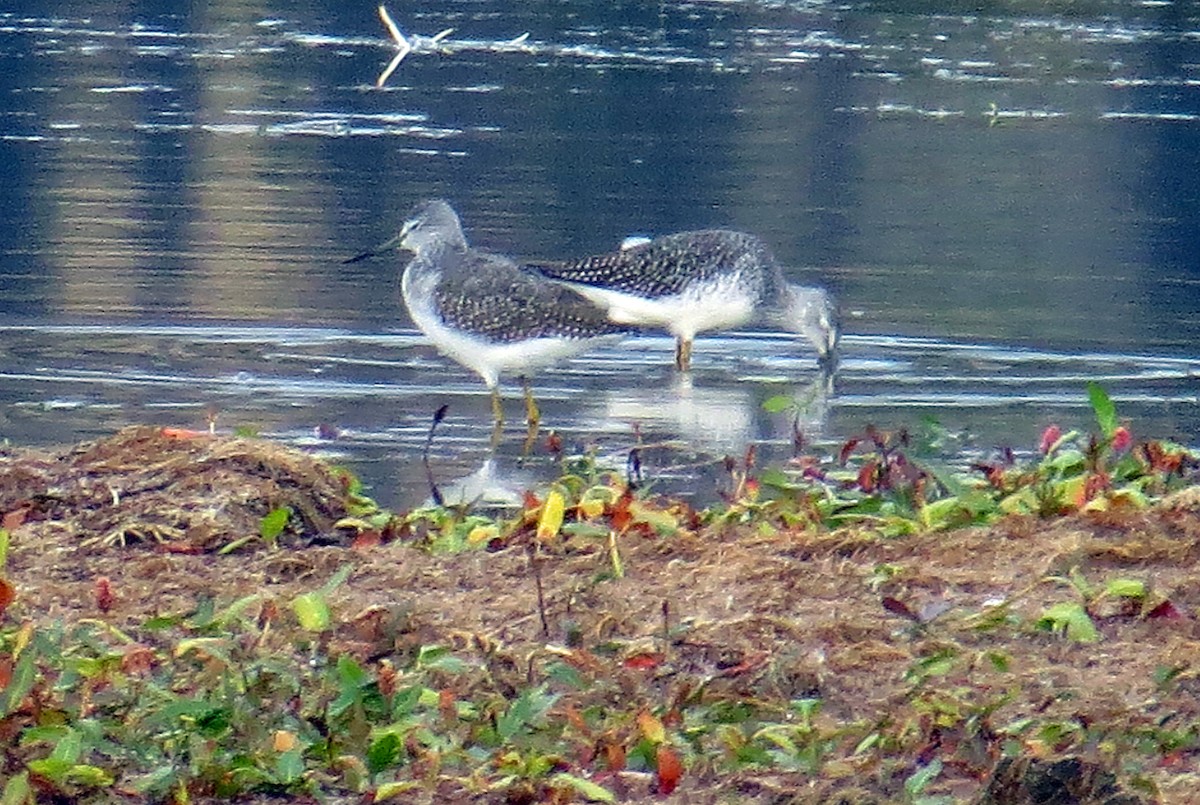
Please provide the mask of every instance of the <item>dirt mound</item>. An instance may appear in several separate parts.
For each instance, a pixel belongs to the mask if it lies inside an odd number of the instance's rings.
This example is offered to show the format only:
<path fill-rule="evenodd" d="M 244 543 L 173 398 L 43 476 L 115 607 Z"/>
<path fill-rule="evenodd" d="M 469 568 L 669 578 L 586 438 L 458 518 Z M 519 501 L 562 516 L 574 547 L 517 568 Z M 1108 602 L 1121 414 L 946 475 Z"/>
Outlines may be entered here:
<path fill-rule="evenodd" d="M 160 543 L 178 552 L 210 552 L 260 534 L 264 517 L 283 508 L 289 512 L 279 535 L 279 543 L 293 547 L 344 542 L 335 524 L 347 515 L 349 494 L 346 480 L 326 465 L 297 450 L 258 439 L 220 438 L 194 432 L 138 426 L 125 429 L 111 437 L 56 452 L 20 450 L 0 456 L 0 509 L 10 530 L 21 525 L 31 538 L 51 532 L 74 534 L 81 548 L 144 542 Z"/>

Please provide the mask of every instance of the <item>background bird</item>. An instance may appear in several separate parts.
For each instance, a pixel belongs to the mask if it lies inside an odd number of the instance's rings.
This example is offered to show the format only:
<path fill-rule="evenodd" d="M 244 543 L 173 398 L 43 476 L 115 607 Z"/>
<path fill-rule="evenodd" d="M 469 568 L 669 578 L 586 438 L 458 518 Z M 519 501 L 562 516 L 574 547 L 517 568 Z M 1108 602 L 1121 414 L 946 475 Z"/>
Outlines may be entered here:
<path fill-rule="evenodd" d="M 676 366 L 683 371 L 689 368 L 693 337 L 699 332 L 732 328 L 753 321 L 761 321 L 805 336 L 817 351 L 822 366 L 835 364 L 840 331 L 836 304 L 823 288 L 799 286 L 785 281 L 780 267 L 763 241 L 754 235 L 728 230 L 698 230 L 649 239 L 628 239 L 620 250 L 568 262 L 531 264 L 542 275 L 564 283 L 608 311 L 609 318 L 616 323 L 664 328 L 676 337 Z"/>

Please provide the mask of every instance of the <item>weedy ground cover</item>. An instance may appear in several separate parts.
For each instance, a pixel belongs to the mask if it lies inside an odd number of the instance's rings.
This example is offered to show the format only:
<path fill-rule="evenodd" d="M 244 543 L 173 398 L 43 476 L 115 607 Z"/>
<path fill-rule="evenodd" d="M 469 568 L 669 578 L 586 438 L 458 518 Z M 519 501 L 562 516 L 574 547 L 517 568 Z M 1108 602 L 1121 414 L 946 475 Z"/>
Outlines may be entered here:
<path fill-rule="evenodd" d="M 347 477 L 275 444 L 137 429 L 60 455 L 8 456 L 0 464 L 0 567 L 0 803 L 269 801 L 370 802 L 1183 802 L 1200 786 L 1200 628 L 1200 499 L 1194 454 L 1177 445 L 1137 440 L 1099 387 L 1092 386 L 1097 434 L 1048 432 L 1028 459 L 1001 451 L 962 474 L 926 460 L 908 435 L 868 429 L 829 457 L 800 452 L 789 466 L 758 469 L 752 453 L 729 462 L 725 502 L 702 510 L 643 492 L 585 457 L 565 458 L 560 479 L 528 494 L 522 510 L 501 516 L 439 506 L 394 515 L 374 508 Z"/>

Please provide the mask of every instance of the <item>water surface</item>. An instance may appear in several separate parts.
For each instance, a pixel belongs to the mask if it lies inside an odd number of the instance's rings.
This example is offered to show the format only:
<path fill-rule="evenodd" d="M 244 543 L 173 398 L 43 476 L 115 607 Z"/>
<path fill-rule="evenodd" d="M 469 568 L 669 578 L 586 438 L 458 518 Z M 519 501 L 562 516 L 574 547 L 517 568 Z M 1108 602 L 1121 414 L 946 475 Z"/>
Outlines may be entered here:
<path fill-rule="evenodd" d="M 281 16 L 242 2 L 214 3 L 188 14 L 163 13 L 156 4 L 95 4 L 67 13 L 47 2 L 0 14 L 0 150 L 8 187 L 0 198 L 0 435 L 22 445 L 72 441 L 137 421 L 225 429 L 244 426 L 328 453 L 358 469 L 386 503 L 412 505 L 427 494 L 419 459 L 434 409 L 450 404 L 430 457 L 440 481 L 479 471 L 516 486 L 553 473 L 549 458 L 521 462 L 518 391 L 509 387 L 509 432 L 496 463 L 487 465 L 488 403 L 482 383 L 438 355 L 412 327 L 397 294 L 400 261 L 339 262 L 390 235 L 416 199 L 443 195 L 458 208 L 472 242 L 520 258 L 553 259 L 610 249 L 626 235 L 715 226 L 741 227 L 765 237 L 796 281 L 829 284 L 847 311 L 844 359 L 830 389 L 818 376 L 812 355 L 786 335 L 750 331 L 702 338 L 690 381 L 674 375 L 668 338 L 634 338 L 546 371 L 536 382 L 546 425 L 562 434 L 569 451 L 593 450 L 617 466 L 640 439 L 647 475 L 663 487 L 708 494 L 721 483 L 720 458 L 758 442 L 765 460 L 785 460 L 793 450 L 793 417 L 761 410 L 767 397 L 792 394 L 804 439 L 825 450 L 870 423 L 913 427 L 932 416 L 952 431 L 948 456 L 1033 444 L 1042 425 L 1086 426 L 1085 382 L 1102 380 L 1139 431 L 1197 444 L 1200 302 L 1200 22 L 1191 3 L 1079 2 L 1050 15 L 1039 4 L 997 3 L 979 11 L 953 4 L 730 2 L 641 4 L 531 3 L 495 11 L 468 1 L 393 7 L 403 29 L 428 36 L 453 26 L 442 47 L 411 52 L 381 90 L 373 82 L 395 52 L 371 5 L 292 3 Z M 332 440 L 312 436 L 322 422 L 341 434 Z"/>

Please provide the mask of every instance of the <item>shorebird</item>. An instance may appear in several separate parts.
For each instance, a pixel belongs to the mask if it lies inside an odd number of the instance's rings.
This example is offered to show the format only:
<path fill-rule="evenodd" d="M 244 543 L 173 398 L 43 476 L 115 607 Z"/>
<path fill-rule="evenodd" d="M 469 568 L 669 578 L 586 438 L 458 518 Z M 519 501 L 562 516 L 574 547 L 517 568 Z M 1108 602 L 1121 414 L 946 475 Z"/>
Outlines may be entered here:
<path fill-rule="evenodd" d="M 603 311 L 570 288 L 524 269 L 507 257 L 468 246 L 458 215 L 445 200 L 424 201 L 415 207 L 397 235 L 377 247 L 344 261 L 351 264 L 401 247 L 414 255 L 403 270 L 401 285 L 403 298 L 413 321 L 440 351 L 480 376 L 491 392 L 496 436 L 504 422 L 498 381 L 503 373 L 515 372 L 522 377 L 531 436 L 541 418 L 529 386 L 529 376 L 538 368 L 586 350 L 598 342 L 626 334 L 633 328 L 610 320 Z"/>
<path fill-rule="evenodd" d="M 786 282 L 780 268 L 766 244 L 754 235 L 728 230 L 701 230 L 683 232 L 651 239 L 631 238 L 617 251 L 569 262 L 531 264 L 532 269 L 577 291 L 605 310 L 613 323 L 664 328 L 676 337 L 676 368 L 688 370 L 693 340 L 698 332 L 733 328 L 757 319 L 805 336 L 817 351 L 822 367 L 834 365 L 840 332 L 836 307 L 830 294 L 820 287 L 806 287 Z"/>

